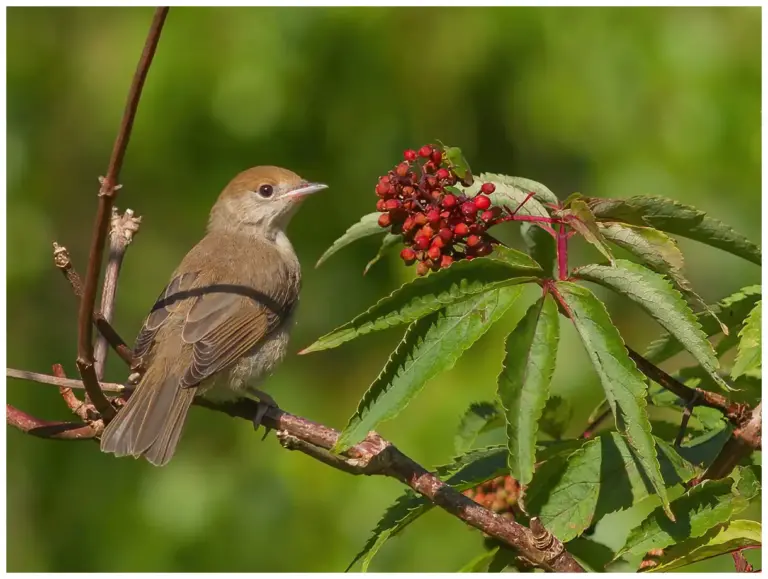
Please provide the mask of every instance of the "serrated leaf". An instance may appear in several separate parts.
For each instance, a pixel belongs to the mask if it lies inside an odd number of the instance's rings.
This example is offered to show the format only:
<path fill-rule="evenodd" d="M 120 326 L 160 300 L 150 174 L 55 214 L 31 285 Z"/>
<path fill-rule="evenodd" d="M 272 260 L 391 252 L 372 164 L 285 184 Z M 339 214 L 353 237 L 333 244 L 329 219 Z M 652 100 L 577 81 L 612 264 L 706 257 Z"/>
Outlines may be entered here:
<path fill-rule="evenodd" d="M 459 357 L 502 316 L 520 295 L 521 287 L 511 286 L 483 293 L 435 312 L 413 323 L 378 377 L 364 395 L 357 410 L 340 436 L 334 448 L 338 453 L 361 440 L 381 422 L 397 415 L 422 388 L 427 381 L 443 371 L 450 369 Z"/>
<path fill-rule="evenodd" d="M 463 566 L 458 572 L 463 573 L 487 573 L 490 565 L 500 548 L 501 547 L 497 546 L 482 553 Z"/>
<path fill-rule="evenodd" d="M 506 468 L 506 448 L 502 446 L 496 446 L 474 450 L 457 457 L 450 463 L 436 468 L 435 473 L 449 485 L 459 491 L 474 487 L 503 473 Z M 365 572 L 374 556 L 387 540 L 395 536 L 435 505 L 409 489 L 387 509 L 363 548 L 348 566 L 347 571 L 358 561 L 362 560 L 362 570 Z"/>
<path fill-rule="evenodd" d="M 718 374 L 719 364 L 714 349 L 708 340 L 695 316 L 681 296 L 664 277 L 642 266 L 626 260 L 616 260 L 616 267 L 610 267 L 593 264 L 576 269 L 573 275 L 603 285 L 636 302 L 684 346 L 710 375 L 717 384 L 730 391 L 730 388 Z"/>
<path fill-rule="evenodd" d="M 558 212 L 574 230 L 585 238 L 586 241 L 593 245 L 613 264 L 615 261 L 611 250 L 601 232 L 593 215 L 586 202 L 580 199 L 575 199 L 570 204 L 569 209 Z"/>
<path fill-rule="evenodd" d="M 646 553 L 650 550 L 663 548 L 688 539 L 700 537 L 712 528 L 728 521 L 737 513 L 743 511 L 759 490 L 754 474 L 746 475 L 747 480 L 734 481 L 734 476 L 716 481 L 706 480 L 690 489 L 682 496 L 673 502 L 678 518 L 675 523 L 666 519 L 660 509 L 655 510 L 635 529 L 631 531 L 623 548 L 617 553 L 617 557 L 627 553 L 638 555 Z M 739 469 L 733 473 L 743 473 L 750 469 Z"/>
<path fill-rule="evenodd" d="M 518 210 L 517 214 L 538 217 L 549 217 L 549 213 L 536 197 L 536 191 L 531 198 L 527 199 L 530 191 L 525 190 L 514 184 L 513 178 L 502 175 L 490 173 L 482 173 L 471 187 L 462 188 L 462 192 L 466 195 L 472 197 L 478 194 L 483 183 L 494 183 L 496 191 L 488 196 L 494 206 L 507 207 L 513 212 L 520 204 L 524 203 Z"/>
<path fill-rule="evenodd" d="M 689 238 L 726 251 L 759 265 L 761 264 L 761 248 L 726 224 L 691 206 L 666 198 L 654 196 L 635 196 L 624 199 L 611 199 L 591 198 L 588 203 L 596 217 L 601 220 L 617 220 L 641 226 L 649 225 L 657 229 Z"/>
<path fill-rule="evenodd" d="M 555 205 L 559 204 L 559 199 L 549 188 L 542 184 L 533 180 L 527 178 L 495 174 L 486 173 L 482 175 L 492 176 L 492 178 L 498 182 L 515 187 L 521 190 L 526 194 L 533 192 L 533 198 L 542 203 Z"/>
<path fill-rule="evenodd" d="M 546 276 L 556 277 L 557 263 L 556 243 L 554 237 L 539 226 L 531 222 L 521 222 L 520 231 L 528 253 L 542 268 Z"/>
<path fill-rule="evenodd" d="M 649 486 L 636 457 L 623 436 L 615 432 L 607 432 L 583 443 L 582 447 L 574 452 L 552 473 L 545 469 L 537 472 L 526 494 L 526 504 L 529 512 L 537 514 L 546 528 L 565 543 L 578 536 L 608 513 L 628 508 L 647 497 L 656 494 L 654 488 Z M 657 438 L 656 443 L 663 466 L 662 471 L 665 488 L 691 479 L 695 474 L 695 470 L 666 443 Z"/>
<path fill-rule="evenodd" d="M 532 478 L 535 460 L 538 425 L 548 397 L 551 378 L 554 372 L 559 338 L 559 314 L 555 299 L 548 294 L 530 307 L 528 311 L 506 340 L 506 354 L 498 381 L 498 394 L 505 411 L 507 442 L 509 452 L 508 461 L 511 476 L 526 486 Z"/>
<path fill-rule="evenodd" d="M 684 275 L 684 258 L 674 239 L 661 231 L 650 227 L 642 227 L 616 222 L 599 222 L 598 225 L 605 238 L 628 251 L 640 259 L 654 271 L 667 275 L 676 287 L 680 291 L 699 309 L 708 311 L 727 333 L 727 329 L 703 300 L 693 289 L 690 283 Z"/>
<path fill-rule="evenodd" d="M 647 572 L 665 572 L 718 556 L 745 547 L 762 545 L 761 524 L 755 521 L 745 520 L 735 520 L 724 525 L 713 528 L 700 538 L 685 540 L 667 549 L 659 560 L 657 566 L 650 568 Z"/>
<path fill-rule="evenodd" d="M 539 422 L 539 429 L 546 434 L 557 440 L 561 439 L 565 431 L 570 424 L 573 414 L 573 408 L 568 400 L 557 395 L 552 395 L 547 399 L 542 416 Z"/>
<path fill-rule="evenodd" d="M 388 231 L 378 225 L 379 212 L 375 212 L 364 215 L 358 222 L 354 224 L 326 250 L 316 263 L 315 268 L 319 267 L 334 254 L 344 247 L 358 240 L 372 235 L 384 233 Z"/>
<path fill-rule="evenodd" d="M 447 306 L 477 295 L 503 287 L 534 281 L 541 270 L 529 257 L 521 252 L 508 249 L 493 256 L 467 261 L 460 261 L 447 268 L 407 283 L 352 320 L 322 337 L 301 352 L 303 354 L 332 348 L 365 334 L 412 322 Z"/>
<path fill-rule="evenodd" d="M 479 435 L 492 429 L 504 426 L 504 419 L 502 410 L 497 403 L 491 402 L 480 402 L 471 404 L 463 416 L 460 423 L 459 428 L 454 440 L 454 446 L 456 454 L 460 454 L 468 451 Z"/>
<path fill-rule="evenodd" d="M 710 307 L 732 332 L 742 323 L 761 296 L 761 286 L 755 285 L 743 288 Z M 684 350 L 683 346 L 671 334 L 667 333 L 651 343 L 644 356 L 657 365 Z M 707 312 L 698 312 L 696 316 L 706 336 L 710 337 L 719 333 L 721 329 L 718 323 L 708 316 Z"/>
<path fill-rule="evenodd" d="M 363 275 L 366 275 L 372 266 L 376 264 L 391 248 L 402 242 L 402 235 L 396 235 L 388 232 L 385 236 L 379 249 L 375 257 L 367 263 L 363 271 Z"/>
<path fill-rule="evenodd" d="M 556 282 L 556 288 L 570 312 L 571 317 L 602 384 L 616 421 L 617 430 L 625 435 L 636 452 L 644 470 L 658 494 L 670 518 L 674 518 L 669 506 L 669 501 L 661 474 L 646 408 L 646 380 L 628 356 L 621 336 L 611 320 L 603 303 L 588 289 L 569 282 Z"/>
<path fill-rule="evenodd" d="M 761 301 L 758 301 L 745 321 L 742 329 L 739 335 L 738 351 L 731 375 L 734 380 L 738 377 L 761 367 Z"/>

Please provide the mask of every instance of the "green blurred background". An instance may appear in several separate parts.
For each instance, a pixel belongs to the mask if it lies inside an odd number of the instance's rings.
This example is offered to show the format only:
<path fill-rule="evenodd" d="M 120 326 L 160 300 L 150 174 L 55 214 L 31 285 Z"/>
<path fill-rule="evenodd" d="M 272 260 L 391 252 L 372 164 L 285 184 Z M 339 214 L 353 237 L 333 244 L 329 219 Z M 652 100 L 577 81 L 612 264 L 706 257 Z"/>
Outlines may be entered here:
<path fill-rule="evenodd" d="M 361 270 L 377 248 L 378 240 L 359 241 L 317 270 L 312 266 L 325 248 L 362 214 L 373 210 L 375 179 L 398 161 L 403 149 L 439 140 L 462 147 L 474 170 L 524 176 L 544 182 L 562 198 L 575 191 L 594 196 L 663 195 L 696 205 L 722 218 L 757 242 L 760 235 L 760 8 L 665 9 L 422 8 L 172 9 L 148 80 L 122 174 L 118 205 L 143 215 L 142 229 L 127 254 L 118 295 L 116 328 L 131 341 L 152 302 L 185 252 L 202 236 L 209 208 L 219 191 L 236 172 L 257 164 L 280 164 L 332 188 L 306 202 L 288 230 L 304 267 L 304 287 L 290 357 L 266 387 L 286 409 L 340 429 L 400 338 L 401 329 L 371 335 L 333 350 L 302 357 L 294 353 L 374 302 L 413 275 L 393 254 L 362 278 Z M 8 571 L 340 571 L 352 559 L 383 511 L 404 489 L 390 479 L 352 477 L 279 447 L 273 435 L 262 444 L 248 423 L 195 408 L 175 459 L 166 469 L 100 454 L 93 443 L 55 443 L 8 432 Z M 57 361 L 74 377 L 76 300 L 51 262 L 51 241 L 67 245 L 77 266 L 84 269 L 100 174 L 104 173 L 129 85 L 152 14 L 149 8 L 93 9 L 8 9 L 7 258 L 8 366 L 45 372 Z M 530 301 L 522 298 L 517 308 L 461 359 L 453 370 L 432 381 L 404 412 L 379 430 L 427 467 L 449 461 L 460 415 L 470 402 L 492 397 L 502 353 L 502 338 Z M 381 550 L 371 569 L 386 571 L 454 571 L 481 550 L 481 535 L 435 510 Z M 760 268 L 725 253 L 683 240 L 690 280 L 708 301 L 760 280 Z M 573 432 L 580 430 L 601 391 L 573 331 L 565 328 L 554 389 L 574 404 Z M 54 388 L 11 381 L 7 401 L 51 420 L 69 416 Z M 641 349 L 660 329 L 633 307 L 602 293 L 629 344 Z M 596 537 L 615 548 L 622 544 L 630 523 L 620 517 L 602 522 Z M 733 569 L 729 556 L 698 567 L 705 570 Z M 122 381 L 125 369 L 111 357 L 107 378 Z M 587 248 L 575 260 L 597 257 Z"/>

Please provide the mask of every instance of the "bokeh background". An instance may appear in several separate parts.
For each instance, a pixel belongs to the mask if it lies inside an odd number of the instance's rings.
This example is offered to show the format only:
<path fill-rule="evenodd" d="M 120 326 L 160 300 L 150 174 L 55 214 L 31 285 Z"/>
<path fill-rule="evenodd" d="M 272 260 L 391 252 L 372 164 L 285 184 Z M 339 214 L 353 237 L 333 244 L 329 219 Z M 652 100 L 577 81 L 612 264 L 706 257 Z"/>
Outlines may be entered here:
<path fill-rule="evenodd" d="M 118 297 L 116 327 L 131 340 L 174 267 L 203 233 L 209 206 L 233 174 L 255 164 L 280 164 L 332 188 L 307 202 L 288 230 L 304 267 L 305 282 L 290 357 L 266 387 L 284 408 L 340 429 L 400 338 L 401 329 L 371 335 L 333 350 L 302 357 L 295 352 L 370 305 L 413 275 L 393 254 L 362 278 L 361 271 L 378 247 L 376 238 L 355 243 L 317 270 L 312 267 L 325 248 L 362 214 L 373 210 L 375 179 L 398 161 L 403 149 L 439 140 L 462 147 L 474 170 L 524 176 L 544 182 L 562 198 L 575 191 L 594 196 L 663 195 L 706 209 L 757 241 L 760 235 L 760 8 L 613 9 L 294 8 L 172 9 L 148 80 L 122 174 L 118 205 L 143 215 L 142 229 L 127 254 Z M 279 447 L 273 436 L 262 444 L 247 423 L 195 408 L 175 460 L 165 468 L 99 454 L 94 444 L 45 442 L 8 430 L 7 550 L 9 571 L 340 571 L 359 549 L 385 508 L 404 490 L 395 480 L 352 477 Z M 58 361 L 74 376 L 76 300 L 51 262 L 51 241 L 66 244 L 81 270 L 86 262 L 99 175 L 104 173 L 129 85 L 153 11 L 147 8 L 95 9 L 8 9 L 7 274 L 8 366 L 46 372 Z M 525 299 L 448 372 L 433 380 L 404 412 L 379 430 L 414 458 L 429 467 L 449 461 L 460 416 L 470 402 L 492 398 L 505 335 L 530 301 Z M 371 568 L 384 571 L 453 571 L 481 551 L 482 536 L 436 510 L 384 547 Z M 683 240 L 690 280 L 710 302 L 760 279 L 760 268 L 714 249 Z M 573 432 L 580 431 L 601 390 L 573 331 L 564 330 L 554 389 L 574 405 Z M 69 416 L 53 388 L 9 380 L 7 401 L 52 420 Z M 628 343 L 640 349 L 660 331 L 653 321 L 608 294 L 603 294 Z M 600 524 L 595 539 L 620 547 L 633 520 L 619 517 Z M 696 567 L 701 570 L 732 570 L 729 556 Z M 121 381 L 126 375 L 119 362 L 110 358 L 107 378 Z M 588 248 L 576 260 L 596 257 Z"/>

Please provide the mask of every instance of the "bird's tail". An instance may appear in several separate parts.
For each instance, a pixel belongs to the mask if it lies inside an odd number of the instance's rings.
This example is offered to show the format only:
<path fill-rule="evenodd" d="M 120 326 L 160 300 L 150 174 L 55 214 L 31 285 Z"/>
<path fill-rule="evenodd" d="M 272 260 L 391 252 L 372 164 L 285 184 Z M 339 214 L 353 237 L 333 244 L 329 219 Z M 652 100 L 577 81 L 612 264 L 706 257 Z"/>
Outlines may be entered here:
<path fill-rule="evenodd" d="M 117 456 L 132 456 L 136 458 L 143 456 L 153 465 L 163 466 L 172 458 L 183 428 L 189 408 L 194 397 L 196 388 L 182 388 L 177 380 L 166 375 L 156 376 L 150 371 L 144 376 L 126 404 L 106 427 L 102 435 L 100 448 L 104 452 L 113 453 Z"/>

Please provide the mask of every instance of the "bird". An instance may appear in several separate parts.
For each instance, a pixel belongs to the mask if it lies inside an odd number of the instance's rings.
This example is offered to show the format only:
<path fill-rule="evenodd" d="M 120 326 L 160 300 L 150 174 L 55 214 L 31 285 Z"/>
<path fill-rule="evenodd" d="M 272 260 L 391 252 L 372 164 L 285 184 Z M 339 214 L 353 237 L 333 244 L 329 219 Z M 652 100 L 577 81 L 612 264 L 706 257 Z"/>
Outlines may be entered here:
<path fill-rule="evenodd" d="M 224 188 L 211 210 L 205 235 L 184 257 L 144 321 L 135 342 L 134 357 L 141 362 L 143 373 L 127 401 L 102 432 L 100 450 L 118 456 L 143 457 L 153 465 L 164 466 L 173 457 L 192 402 L 197 395 L 218 403 L 251 396 L 260 401 L 254 423 L 257 427 L 266 409 L 277 404 L 258 387 L 277 367 L 285 356 L 301 286 L 300 263 L 286 233 L 290 220 L 307 196 L 327 188 L 326 184 L 309 182 L 289 170 L 273 166 L 257 166 L 241 172 Z"/>

